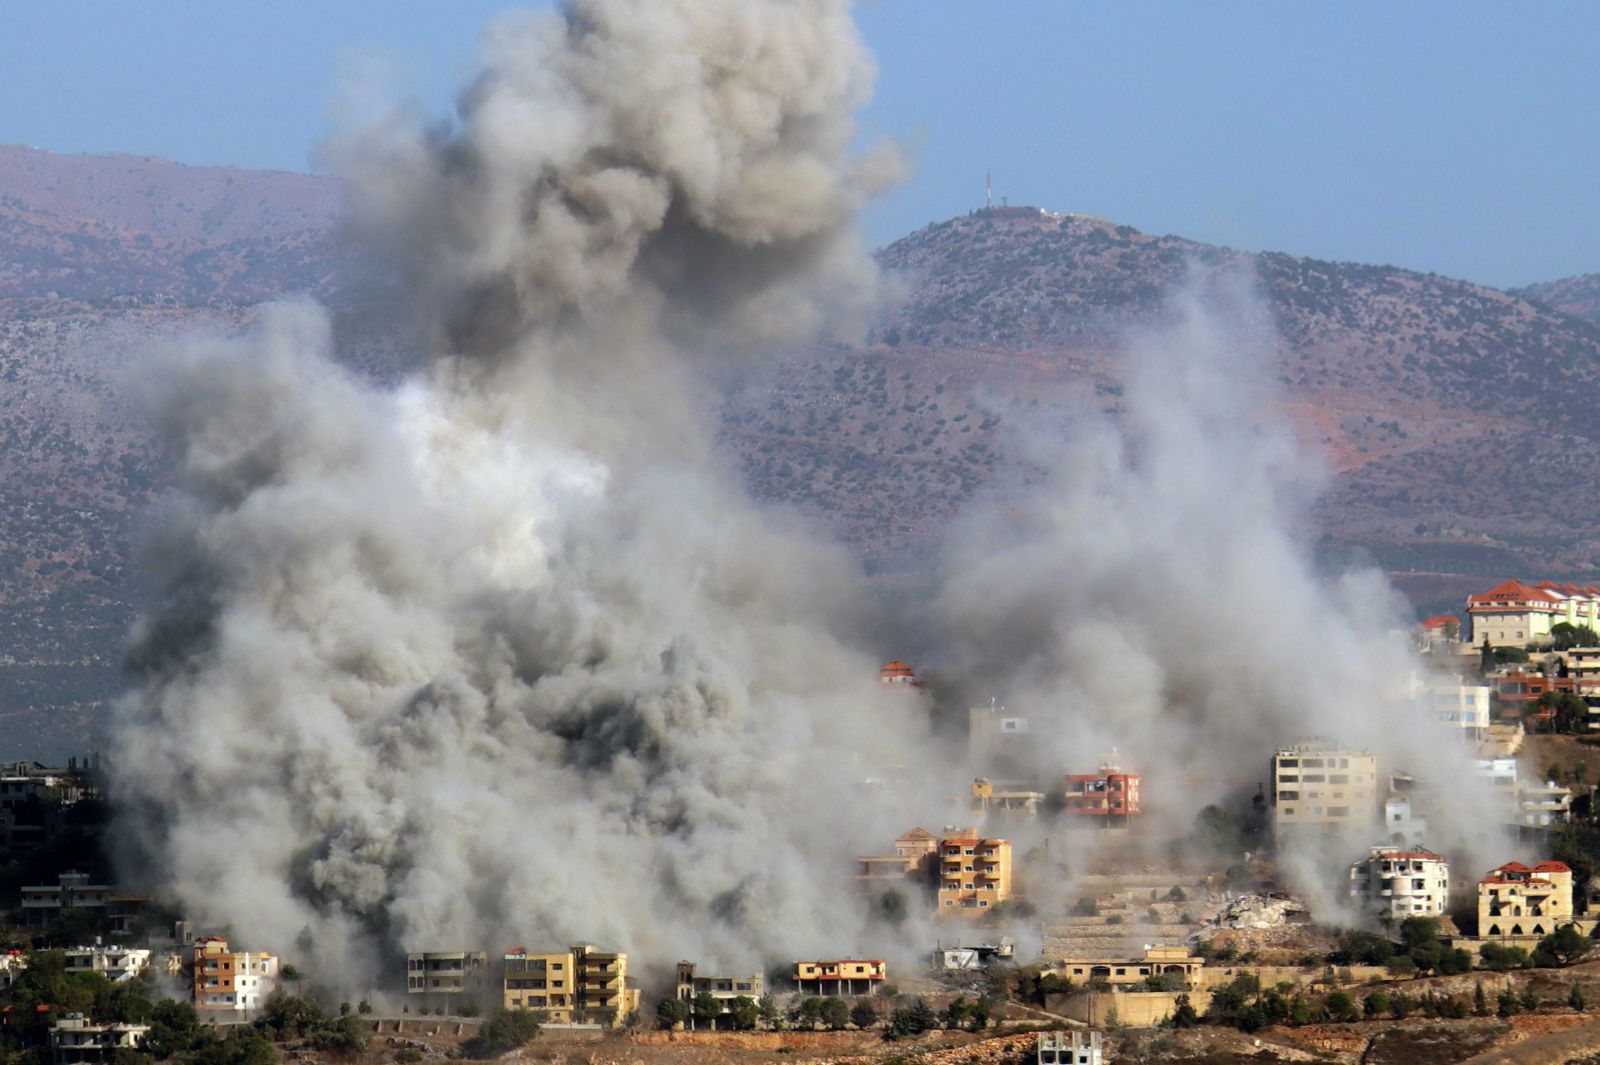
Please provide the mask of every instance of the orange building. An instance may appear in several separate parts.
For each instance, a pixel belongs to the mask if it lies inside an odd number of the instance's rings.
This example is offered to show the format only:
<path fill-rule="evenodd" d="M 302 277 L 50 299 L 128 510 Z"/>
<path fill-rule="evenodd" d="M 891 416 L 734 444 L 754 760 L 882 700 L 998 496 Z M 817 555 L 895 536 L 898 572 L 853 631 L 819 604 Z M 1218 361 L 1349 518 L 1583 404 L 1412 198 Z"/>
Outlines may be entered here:
<path fill-rule="evenodd" d="M 1012 873 L 1011 844 L 1005 839 L 980 837 L 976 829 L 950 830 L 939 840 L 938 857 L 939 878 L 936 898 L 938 915 L 979 916 L 1012 896 Z"/>
<path fill-rule="evenodd" d="M 1140 814 L 1140 775 L 1122 772 L 1118 766 L 1106 762 L 1096 774 L 1070 774 L 1065 776 L 1065 815 L 1108 827 L 1126 826 Z"/>
<path fill-rule="evenodd" d="M 195 942 L 193 960 L 193 1001 L 197 1011 L 252 1011 L 260 1008 L 275 985 L 279 970 L 278 958 L 274 954 L 230 951 L 227 939 L 220 937 L 203 937 Z"/>

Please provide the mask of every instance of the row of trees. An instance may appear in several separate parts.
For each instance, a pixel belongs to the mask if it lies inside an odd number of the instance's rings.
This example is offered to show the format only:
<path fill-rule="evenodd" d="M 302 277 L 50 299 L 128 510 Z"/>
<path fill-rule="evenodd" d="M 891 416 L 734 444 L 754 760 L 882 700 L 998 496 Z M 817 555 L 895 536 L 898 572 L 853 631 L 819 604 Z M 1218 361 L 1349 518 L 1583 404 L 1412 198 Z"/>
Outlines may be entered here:
<path fill-rule="evenodd" d="M 1402 1020 L 1416 1012 L 1429 1018 L 1463 1019 L 1469 1016 L 1504 1018 L 1546 1006 L 1531 985 L 1525 985 L 1520 992 L 1508 987 L 1499 991 L 1492 1006 L 1481 982 L 1475 986 L 1472 999 L 1431 992 L 1415 996 L 1375 989 L 1358 1002 L 1350 993 L 1339 989 L 1318 1001 L 1286 984 L 1263 990 L 1254 976 L 1242 975 L 1216 991 L 1203 1019 L 1184 996 L 1179 996 L 1177 1007 L 1169 1023 L 1178 1029 L 1206 1023 L 1235 1027 L 1248 1033 L 1270 1024 L 1297 1026 L 1316 1023 L 1344 1023 L 1385 1018 Z M 1565 1001 L 1568 1008 L 1583 1013 L 1587 1003 L 1579 983 L 1572 983 Z"/>
<path fill-rule="evenodd" d="M 995 1002 L 987 994 L 974 999 L 959 994 L 943 1011 L 934 1011 L 921 997 L 892 1010 L 886 1019 L 872 1000 L 858 998 L 853 1005 L 843 998 L 810 996 L 797 1001 L 785 1011 L 771 994 L 756 999 L 740 995 L 728 1001 L 725 1013 L 722 999 L 703 991 L 690 1000 L 668 997 L 657 1002 L 656 1015 L 658 1026 L 668 1029 L 684 1024 L 713 1028 L 725 1025 L 735 1030 L 750 1030 L 757 1027 L 842 1030 L 851 1025 L 864 1030 L 884 1024 L 887 1039 L 902 1038 L 938 1028 L 980 1031 L 989 1026 Z"/>

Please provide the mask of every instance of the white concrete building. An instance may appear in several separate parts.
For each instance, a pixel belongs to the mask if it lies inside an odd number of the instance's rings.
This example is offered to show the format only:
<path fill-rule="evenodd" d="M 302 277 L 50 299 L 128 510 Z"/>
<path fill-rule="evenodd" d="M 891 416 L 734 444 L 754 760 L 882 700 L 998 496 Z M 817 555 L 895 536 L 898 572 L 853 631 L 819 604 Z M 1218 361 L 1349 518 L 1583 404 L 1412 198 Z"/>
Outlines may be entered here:
<path fill-rule="evenodd" d="M 1384 832 L 1387 839 L 1392 842 L 1417 843 L 1427 834 L 1427 821 L 1425 817 L 1414 812 L 1412 801 L 1408 798 L 1391 798 L 1384 803 Z"/>
<path fill-rule="evenodd" d="M 1363 911 L 1391 915 L 1397 919 L 1414 916 L 1439 916 L 1447 910 L 1449 891 L 1449 868 L 1444 858 L 1427 851 L 1378 846 L 1372 848 L 1367 857 L 1352 864 L 1350 871 L 1350 896 Z"/>
<path fill-rule="evenodd" d="M 1042 1032 L 1038 1034 L 1037 1065 L 1103 1065 L 1102 1033 L 1095 1030 L 1085 1031 L 1062 1031 Z"/>
<path fill-rule="evenodd" d="M 95 946 L 65 949 L 65 968 L 68 973 L 98 973 L 113 981 L 122 981 L 131 979 L 150 965 L 151 953 L 150 949 L 132 949 L 116 946 L 110 947 Z"/>

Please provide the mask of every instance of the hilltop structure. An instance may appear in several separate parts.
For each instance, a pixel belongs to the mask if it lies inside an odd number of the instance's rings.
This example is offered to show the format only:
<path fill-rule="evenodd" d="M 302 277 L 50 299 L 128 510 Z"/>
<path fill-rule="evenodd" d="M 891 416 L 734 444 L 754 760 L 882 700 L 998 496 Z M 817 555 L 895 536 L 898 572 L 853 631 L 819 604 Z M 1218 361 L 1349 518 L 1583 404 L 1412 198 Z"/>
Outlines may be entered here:
<path fill-rule="evenodd" d="M 1478 884 L 1478 933 L 1481 938 L 1514 938 L 1547 935 L 1570 921 L 1573 915 L 1573 879 L 1571 869 L 1563 861 L 1540 861 L 1531 868 L 1517 862 L 1509 862 L 1493 871 Z"/>
<path fill-rule="evenodd" d="M 1514 647 L 1551 642 L 1553 626 L 1563 622 L 1600 631 L 1600 587 L 1547 581 L 1531 585 L 1510 578 L 1487 592 L 1467 596 L 1467 611 L 1471 625 L 1471 642 Z"/>
<path fill-rule="evenodd" d="M 1368 856 L 1352 864 L 1350 870 L 1350 895 L 1364 911 L 1397 919 L 1416 916 L 1441 916 L 1447 911 L 1449 898 L 1449 864 L 1439 855 L 1426 851 L 1379 846 L 1372 848 Z"/>

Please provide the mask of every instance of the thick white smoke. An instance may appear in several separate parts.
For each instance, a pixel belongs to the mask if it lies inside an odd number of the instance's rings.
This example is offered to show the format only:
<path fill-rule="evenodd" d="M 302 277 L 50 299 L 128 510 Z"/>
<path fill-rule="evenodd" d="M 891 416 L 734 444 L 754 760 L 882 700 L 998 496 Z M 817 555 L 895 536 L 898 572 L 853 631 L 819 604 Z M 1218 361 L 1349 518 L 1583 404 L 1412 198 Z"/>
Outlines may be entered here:
<path fill-rule="evenodd" d="M 1115 751 L 1124 769 L 1144 773 L 1145 840 L 1189 835 L 1200 807 L 1271 789 L 1270 758 L 1277 748 L 1318 737 L 1378 755 L 1380 801 L 1394 770 L 1410 771 L 1445 799 L 1430 819 L 1427 843 L 1452 858 L 1460 875 L 1475 876 L 1506 859 L 1505 810 L 1471 773 L 1473 747 L 1419 706 L 1407 684 L 1427 672 L 1402 635 L 1410 626 L 1404 604 L 1376 570 L 1320 575 L 1306 546 L 1307 510 L 1325 474 L 1279 413 L 1271 324 L 1246 277 L 1196 276 L 1170 303 L 1165 325 L 1130 336 L 1125 343 L 1125 386 L 1114 415 L 1085 404 L 1066 431 L 1033 425 L 1021 441 L 1045 479 L 1019 499 L 979 508 L 952 534 L 938 611 L 956 675 L 976 681 L 975 690 L 998 693 L 1033 722 L 1024 767 L 1048 781 L 1065 772 L 1092 772 L 1101 757 Z M 1345 892 L 1344 868 L 1384 837 L 1375 824 L 1345 839 L 1306 839 L 1313 854 L 1288 854 L 1298 888 L 1312 894 L 1329 920 Z"/>
<path fill-rule="evenodd" d="M 856 649 L 860 579 L 842 553 L 809 541 L 751 504 L 710 466 L 700 364 L 859 320 L 877 298 L 876 274 L 851 230 L 855 207 L 888 173 L 885 154 L 850 155 L 851 114 L 869 87 L 872 69 L 843 2 L 591 0 L 554 15 L 507 19 L 488 35 L 484 70 L 446 133 L 396 120 L 355 137 L 336 152 L 355 182 L 356 227 L 402 264 L 436 352 L 429 368 L 395 392 L 371 390 L 335 367 L 325 315 L 311 305 L 273 308 L 252 337 L 194 345 L 151 374 L 151 403 L 181 472 L 148 558 L 166 590 L 135 639 L 142 687 L 119 706 L 115 789 L 140 858 L 197 922 L 228 922 L 256 949 L 282 949 L 356 988 L 395 981 L 400 950 L 549 948 L 588 938 L 662 967 L 684 957 L 722 966 L 885 948 L 848 900 L 855 850 L 883 847 L 908 816 L 861 783 L 906 760 L 925 724 L 876 686 L 876 663 Z"/>

